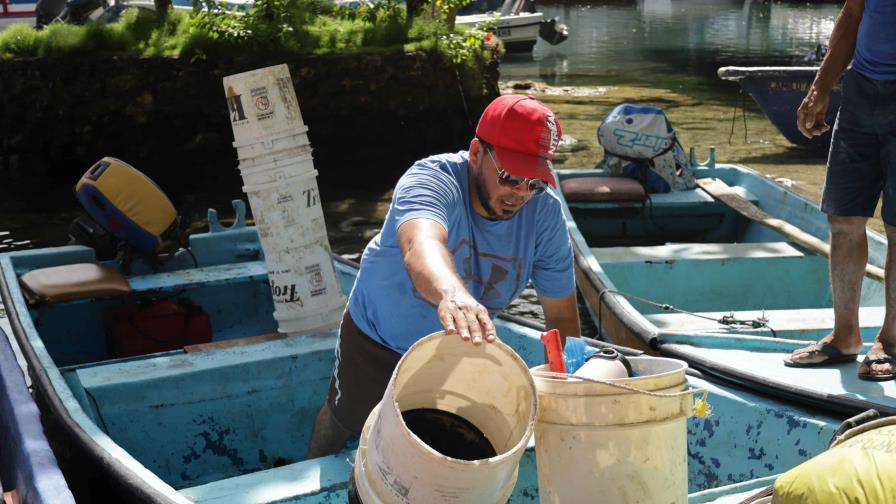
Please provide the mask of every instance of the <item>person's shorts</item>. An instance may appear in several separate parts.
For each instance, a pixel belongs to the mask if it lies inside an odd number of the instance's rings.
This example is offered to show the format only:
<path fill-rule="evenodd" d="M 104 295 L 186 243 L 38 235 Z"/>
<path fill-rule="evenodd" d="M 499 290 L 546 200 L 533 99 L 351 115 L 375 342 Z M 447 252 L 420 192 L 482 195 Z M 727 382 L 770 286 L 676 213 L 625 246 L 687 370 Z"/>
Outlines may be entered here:
<path fill-rule="evenodd" d="M 896 81 L 880 81 L 871 79 L 849 68 L 843 78 L 841 104 L 834 127 L 827 165 L 827 173 L 822 196 L 821 210 L 830 215 L 843 216 L 872 217 L 882 194 L 882 218 L 887 225 L 896 225 Z"/>
<path fill-rule="evenodd" d="M 341 324 L 335 364 L 329 387 L 328 401 L 336 421 L 345 429 L 359 436 L 369 414 L 382 398 L 392 374 L 402 355 L 374 341 L 360 330 L 352 319 L 347 309 Z"/>

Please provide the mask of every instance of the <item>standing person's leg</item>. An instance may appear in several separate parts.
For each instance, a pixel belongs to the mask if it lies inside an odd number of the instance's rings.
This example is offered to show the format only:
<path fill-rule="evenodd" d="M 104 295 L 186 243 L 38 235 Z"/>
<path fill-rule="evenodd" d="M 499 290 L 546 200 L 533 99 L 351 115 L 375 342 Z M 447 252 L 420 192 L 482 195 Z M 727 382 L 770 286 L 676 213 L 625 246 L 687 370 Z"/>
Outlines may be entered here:
<path fill-rule="evenodd" d="M 858 371 L 859 377 L 872 380 L 884 380 L 896 377 L 896 304 L 896 102 L 896 81 L 874 81 L 879 95 L 874 121 L 879 128 L 879 136 L 882 140 L 879 156 L 887 175 L 883 192 L 882 217 L 887 237 L 887 253 L 885 267 L 885 293 L 886 313 L 884 321 L 873 345 Z"/>
<path fill-rule="evenodd" d="M 870 119 L 879 107 L 876 87 L 869 79 L 849 69 L 843 78 L 841 106 L 835 123 L 827 165 L 827 172 L 822 197 L 821 209 L 828 214 L 831 234 L 830 278 L 835 322 L 832 332 L 816 343 L 794 351 L 784 362 L 792 366 L 810 366 L 854 360 L 861 347 L 858 316 L 861 288 L 868 256 L 867 241 L 865 226 L 867 219 L 873 215 L 888 176 L 880 156 L 881 144 L 877 128 Z"/>
<path fill-rule="evenodd" d="M 845 217 L 829 215 L 831 252 L 830 263 L 830 278 L 834 315 L 834 329 L 815 344 L 794 351 L 786 363 L 793 366 L 805 366 L 854 360 L 862 348 L 862 340 L 859 330 L 858 312 L 860 299 L 861 286 L 868 255 L 866 228 L 867 217 Z"/>
<path fill-rule="evenodd" d="M 884 320 L 875 342 L 863 361 L 858 371 L 859 378 L 874 380 L 892 379 L 896 370 L 896 361 L 893 356 L 896 356 L 896 227 L 885 224 L 888 246 L 885 267 L 885 294 L 886 312 Z"/>
<path fill-rule="evenodd" d="M 331 378 L 327 399 L 319 411 L 311 434 L 307 459 L 336 453 L 341 450 L 350 437 L 359 435 L 369 414 L 382 398 L 393 371 L 402 355 L 374 341 L 358 328 L 347 309 L 342 321 L 333 374 Z"/>

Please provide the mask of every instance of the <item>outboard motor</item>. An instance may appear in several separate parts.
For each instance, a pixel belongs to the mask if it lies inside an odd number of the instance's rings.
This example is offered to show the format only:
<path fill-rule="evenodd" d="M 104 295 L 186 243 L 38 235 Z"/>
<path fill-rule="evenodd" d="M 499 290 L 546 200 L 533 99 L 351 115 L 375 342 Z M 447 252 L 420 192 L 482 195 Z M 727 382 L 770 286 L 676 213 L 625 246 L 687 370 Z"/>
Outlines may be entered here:
<path fill-rule="evenodd" d="M 40 28 L 47 25 L 57 18 L 63 11 L 66 5 L 66 0 L 38 0 L 35 7 L 36 19 L 36 27 Z"/>
<path fill-rule="evenodd" d="M 53 21 L 76 24 L 82 24 L 91 19 L 95 19 L 101 15 L 109 6 L 106 0 L 69 0 L 61 12 Z"/>
<path fill-rule="evenodd" d="M 75 241 L 94 248 L 103 255 L 107 255 L 113 246 L 121 257 L 123 268 L 127 269 L 133 257 L 140 257 L 152 267 L 160 261 L 163 254 L 182 248 L 189 251 L 186 245 L 186 238 L 180 228 L 180 220 L 172 203 L 160 188 L 144 174 L 121 160 L 110 157 L 105 157 L 96 163 L 83 175 L 74 188 L 76 197 L 90 217 L 77 220 L 70 227 L 70 236 Z"/>
<path fill-rule="evenodd" d="M 556 45 L 566 41 L 569 35 L 567 26 L 559 22 L 558 18 L 556 17 L 549 20 L 542 20 L 539 27 L 539 36 L 551 45 Z"/>

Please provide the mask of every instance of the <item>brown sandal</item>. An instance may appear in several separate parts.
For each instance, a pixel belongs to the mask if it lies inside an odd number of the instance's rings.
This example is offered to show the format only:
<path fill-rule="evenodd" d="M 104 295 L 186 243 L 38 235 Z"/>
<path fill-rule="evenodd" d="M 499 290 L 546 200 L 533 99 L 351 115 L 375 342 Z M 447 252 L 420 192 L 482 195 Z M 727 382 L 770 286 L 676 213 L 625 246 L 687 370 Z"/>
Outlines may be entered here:
<path fill-rule="evenodd" d="M 863 365 L 867 366 L 868 372 L 865 373 L 859 372 L 857 376 L 861 379 L 871 381 L 887 381 L 896 378 L 896 358 L 885 353 L 882 352 L 878 353 L 870 353 L 866 355 L 862 363 Z M 871 373 L 871 364 L 891 364 L 891 373 Z"/>
<path fill-rule="evenodd" d="M 784 359 L 785 366 L 794 367 L 816 367 L 839 363 L 854 361 L 857 357 L 857 354 L 845 354 L 832 344 L 825 342 L 816 342 L 806 347 L 795 350 L 791 353 L 791 356 Z M 791 360 L 794 355 L 803 354 L 822 354 L 828 358 L 815 362 L 801 362 Z"/>

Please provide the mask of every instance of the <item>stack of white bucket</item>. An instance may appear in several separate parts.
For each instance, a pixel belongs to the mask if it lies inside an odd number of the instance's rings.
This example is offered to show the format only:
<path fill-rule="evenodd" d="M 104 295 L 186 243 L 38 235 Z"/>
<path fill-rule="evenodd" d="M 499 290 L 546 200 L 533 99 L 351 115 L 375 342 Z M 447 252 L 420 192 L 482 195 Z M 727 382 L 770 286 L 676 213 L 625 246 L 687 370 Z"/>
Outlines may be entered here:
<path fill-rule="evenodd" d="M 287 65 L 279 65 L 225 77 L 223 81 L 235 140 L 233 144 L 238 152 L 240 170 L 264 253 L 275 307 L 274 316 L 278 322 L 280 332 L 292 334 L 308 333 L 337 325 L 346 303 L 333 268 L 310 146 Z"/>

